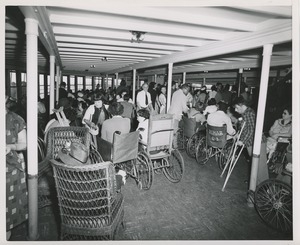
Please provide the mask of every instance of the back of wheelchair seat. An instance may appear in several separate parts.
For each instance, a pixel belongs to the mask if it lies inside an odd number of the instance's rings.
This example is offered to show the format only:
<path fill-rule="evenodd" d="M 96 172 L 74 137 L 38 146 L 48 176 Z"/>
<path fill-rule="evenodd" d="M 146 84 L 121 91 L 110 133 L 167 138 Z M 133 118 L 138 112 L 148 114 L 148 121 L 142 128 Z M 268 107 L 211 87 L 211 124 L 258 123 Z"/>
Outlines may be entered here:
<path fill-rule="evenodd" d="M 174 124 L 173 115 L 169 114 L 159 114 L 157 115 L 151 116 L 149 121 L 148 142 L 147 148 L 148 152 L 149 152 L 154 150 L 170 148 L 172 145 L 174 126 L 173 127 Z"/>
<path fill-rule="evenodd" d="M 208 124 L 207 125 L 207 132 L 206 136 L 207 142 L 207 146 L 213 147 L 216 148 L 223 148 L 225 145 L 227 141 L 226 139 L 227 135 L 227 129 L 226 125 L 224 125 L 221 127 L 212 126 Z"/>
<path fill-rule="evenodd" d="M 183 117 L 183 132 L 184 136 L 188 137 L 188 138 L 192 137 L 195 133 L 197 129 L 197 124 L 195 118 L 191 118 Z"/>
<path fill-rule="evenodd" d="M 112 159 L 113 163 L 119 163 L 124 162 L 138 158 L 137 157 L 138 151 L 138 147 L 139 131 L 135 131 L 130 133 L 124 134 L 117 134 L 115 133 L 113 138 L 112 153 Z"/>

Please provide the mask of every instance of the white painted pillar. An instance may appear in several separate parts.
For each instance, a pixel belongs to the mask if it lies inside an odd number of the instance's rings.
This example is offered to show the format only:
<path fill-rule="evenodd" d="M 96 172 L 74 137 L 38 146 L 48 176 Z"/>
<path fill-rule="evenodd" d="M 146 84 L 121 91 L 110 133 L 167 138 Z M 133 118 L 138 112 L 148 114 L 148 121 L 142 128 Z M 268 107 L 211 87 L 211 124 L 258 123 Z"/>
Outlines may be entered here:
<path fill-rule="evenodd" d="M 157 82 L 157 74 L 154 75 L 154 81 L 156 85 Z"/>
<path fill-rule="evenodd" d="M 168 83 L 167 88 L 168 86 L 167 93 L 167 111 L 169 110 L 171 102 L 171 97 L 172 81 L 172 77 L 173 63 L 169 63 L 168 66 Z"/>
<path fill-rule="evenodd" d="M 106 74 L 106 79 L 104 85 L 105 83 L 105 88 L 108 89 L 108 74 Z"/>
<path fill-rule="evenodd" d="M 55 56 L 51 55 L 50 56 L 50 92 L 49 90 L 50 96 L 50 103 L 49 114 L 52 114 L 53 110 L 55 107 L 55 93 L 54 95 L 55 89 L 55 76 L 54 78 L 55 70 Z"/>
<path fill-rule="evenodd" d="M 115 73 L 115 80 L 116 78 L 115 87 L 119 86 L 118 85 L 118 80 L 119 78 L 118 73 Z M 113 87 L 113 86 L 112 85 L 112 87 Z"/>
<path fill-rule="evenodd" d="M 238 98 L 240 96 L 241 92 L 241 86 L 243 75 L 243 68 L 239 68 L 238 81 Z"/>
<path fill-rule="evenodd" d="M 183 75 L 182 82 L 183 80 L 182 84 L 185 84 L 186 82 L 186 72 L 183 72 Z"/>
<path fill-rule="evenodd" d="M 56 69 L 56 93 L 55 100 L 57 103 L 59 99 L 59 95 L 60 79 L 60 68 L 57 64 Z"/>
<path fill-rule="evenodd" d="M 133 77 L 132 92 L 133 90 L 132 97 L 133 103 L 135 104 L 136 95 L 135 97 L 136 89 L 136 69 L 133 69 Z"/>
<path fill-rule="evenodd" d="M 206 84 L 206 78 L 204 76 L 202 84 L 204 87 Z"/>
<path fill-rule="evenodd" d="M 38 239 L 38 169 L 38 151 L 37 147 L 38 137 L 38 117 L 36 108 L 38 104 L 38 44 L 38 23 L 35 19 L 25 18 L 26 31 L 25 29 L 26 37 L 26 63 L 27 85 L 27 150 L 28 194 L 29 209 L 28 220 L 28 239 L 32 241 Z"/>
<path fill-rule="evenodd" d="M 263 129 L 265 110 L 267 94 L 269 76 L 270 64 L 272 52 L 273 44 L 265 44 L 263 50 L 263 56 L 262 71 L 261 76 L 259 93 L 258 108 L 256 119 L 256 124 L 254 141 L 253 150 L 250 182 L 249 188 L 251 191 L 255 191 L 257 182 L 258 168 L 261 149 L 261 144 Z"/>

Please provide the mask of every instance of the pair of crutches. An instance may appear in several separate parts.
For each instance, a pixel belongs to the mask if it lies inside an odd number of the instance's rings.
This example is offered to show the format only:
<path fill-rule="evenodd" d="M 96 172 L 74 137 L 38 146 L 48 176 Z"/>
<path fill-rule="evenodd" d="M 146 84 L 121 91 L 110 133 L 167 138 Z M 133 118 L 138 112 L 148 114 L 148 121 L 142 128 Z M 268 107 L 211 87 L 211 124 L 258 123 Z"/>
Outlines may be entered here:
<path fill-rule="evenodd" d="M 227 174 L 222 190 L 223 192 L 225 189 L 225 187 L 235 166 L 241 154 L 244 147 L 244 144 L 242 144 L 237 155 L 236 156 L 237 148 L 237 142 L 239 141 L 240 137 L 245 125 L 245 122 L 243 122 L 242 126 L 237 136 L 234 140 L 233 147 L 231 147 L 230 153 L 225 165 L 225 166 L 220 176 L 221 177 L 222 177 L 228 167 L 228 170 Z"/>

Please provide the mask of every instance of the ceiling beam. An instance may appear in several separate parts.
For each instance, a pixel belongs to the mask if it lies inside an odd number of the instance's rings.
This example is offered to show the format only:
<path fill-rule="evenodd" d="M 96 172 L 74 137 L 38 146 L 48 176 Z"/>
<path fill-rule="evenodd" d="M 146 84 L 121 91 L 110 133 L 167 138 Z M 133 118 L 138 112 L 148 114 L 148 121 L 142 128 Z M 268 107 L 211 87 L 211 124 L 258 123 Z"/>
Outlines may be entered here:
<path fill-rule="evenodd" d="M 130 31 L 131 30 L 162 34 L 165 35 L 189 37 L 198 38 L 202 38 L 214 40 L 222 40 L 228 32 L 228 30 L 216 29 L 212 30 L 207 27 L 185 24 L 179 22 L 173 23 L 169 21 L 158 21 L 151 19 L 135 19 L 131 17 L 123 16 L 119 16 L 105 15 L 97 13 L 92 13 L 92 12 L 88 15 L 80 12 L 76 13 L 70 13 L 66 11 L 64 12 L 50 11 L 50 19 L 51 23 L 56 24 L 63 24 L 83 26 L 92 27 L 112 29 L 123 30 Z"/>
<path fill-rule="evenodd" d="M 39 38 L 42 43 L 46 49 L 49 55 L 53 55 L 56 57 L 56 61 L 61 68 L 62 66 L 62 62 L 61 62 L 57 46 L 56 45 L 56 41 L 48 15 L 46 8 L 37 6 L 36 7 L 30 6 L 19 6 L 20 9 L 26 18 L 32 18 L 38 21 L 39 31 Z"/>
<path fill-rule="evenodd" d="M 217 42 L 199 47 L 189 49 L 185 51 L 169 55 L 159 58 L 148 61 L 142 62 L 138 64 L 128 67 L 122 69 L 112 70 L 106 73 L 114 73 L 119 72 L 119 73 L 134 69 L 143 69 L 158 66 L 165 65 L 169 63 L 175 63 L 188 61 L 227 54 L 236 52 L 258 48 L 263 47 L 263 45 L 271 43 L 276 44 L 287 42 L 292 40 L 292 28 L 291 21 L 288 23 L 284 23 L 265 30 L 261 30 L 251 33 L 247 33 L 239 36 L 239 38 L 233 38 L 226 40 Z"/>
<path fill-rule="evenodd" d="M 162 20 L 166 21 L 179 22 L 189 24 L 206 26 L 218 28 L 232 29 L 240 31 L 255 31 L 255 25 L 248 21 L 235 19 L 235 20 L 227 18 L 228 14 L 228 10 L 222 17 L 221 14 L 222 10 L 218 9 L 210 8 L 184 7 L 180 6 L 171 8 L 169 7 L 142 7 L 138 6 L 126 8 L 126 14 L 124 8 L 110 7 L 105 6 L 101 5 L 92 6 L 88 6 L 85 4 L 75 4 L 73 8 L 81 11 L 83 10 L 89 12 L 95 11 L 99 13 L 102 13 L 118 15 L 127 15 L 140 18 L 147 18 L 155 20 Z M 217 11 L 217 14 L 214 15 L 207 11 Z M 57 8 L 47 7 L 53 11 Z"/>

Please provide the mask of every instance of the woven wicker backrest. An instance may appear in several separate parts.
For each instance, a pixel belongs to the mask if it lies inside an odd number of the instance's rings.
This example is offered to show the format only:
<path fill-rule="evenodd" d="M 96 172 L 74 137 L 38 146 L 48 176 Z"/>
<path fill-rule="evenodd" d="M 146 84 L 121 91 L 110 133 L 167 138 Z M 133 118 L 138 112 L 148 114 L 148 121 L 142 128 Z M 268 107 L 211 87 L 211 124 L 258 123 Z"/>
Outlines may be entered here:
<path fill-rule="evenodd" d="M 56 127 L 50 129 L 47 136 L 47 158 L 52 159 L 57 159 L 58 155 L 58 152 L 64 147 L 66 142 L 68 141 L 73 142 L 79 142 L 87 146 L 88 149 L 90 149 L 90 136 L 88 128 L 84 127 Z"/>
<path fill-rule="evenodd" d="M 137 158 L 138 151 L 138 147 L 139 131 L 135 131 L 130 133 L 124 134 L 120 134 L 114 133 L 113 143 L 112 154 L 113 163 L 119 163 L 128 161 Z"/>
<path fill-rule="evenodd" d="M 56 186 L 61 218 L 64 225 L 73 226 L 79 228 L 99 228 L 105 226 L 110 225 L 113 213 L 112 206 L 115 199 L 116 187 L 115 170 L 113 164 L 110 162 L 104 162 L 95 164 L 78 166 L 69 166 L 61 163 L 55 160 L 51 160 Z"/>
<path fill-rule="evenodd" d="M 195 118 L 191 118 L 183 117 L 183 132 L 184 136 L 188 137 L 189 139 L 196 131 L 196 122 Z"/>
<path fill-rule="evenodd" d="M 164 149 L 169 149 L 171 145 L 172 147 L 173 133 L 173 115 L 169 114 L 157 114 L 159 115 L 154 115 L 150 117 L 149 122 L 148 143 L 147 149 L 148 151 L 149 152 L 153 150 Z"/>
<path fill-rule="evenodd" d="M 218 148 L 222 148 L 224 147 L 226 143 L 227 129 L 226 125 L 219 127 L 208 125 L 207 126 L 207 135 L 206 133 L 207 144 L 208 146 Z"/>

